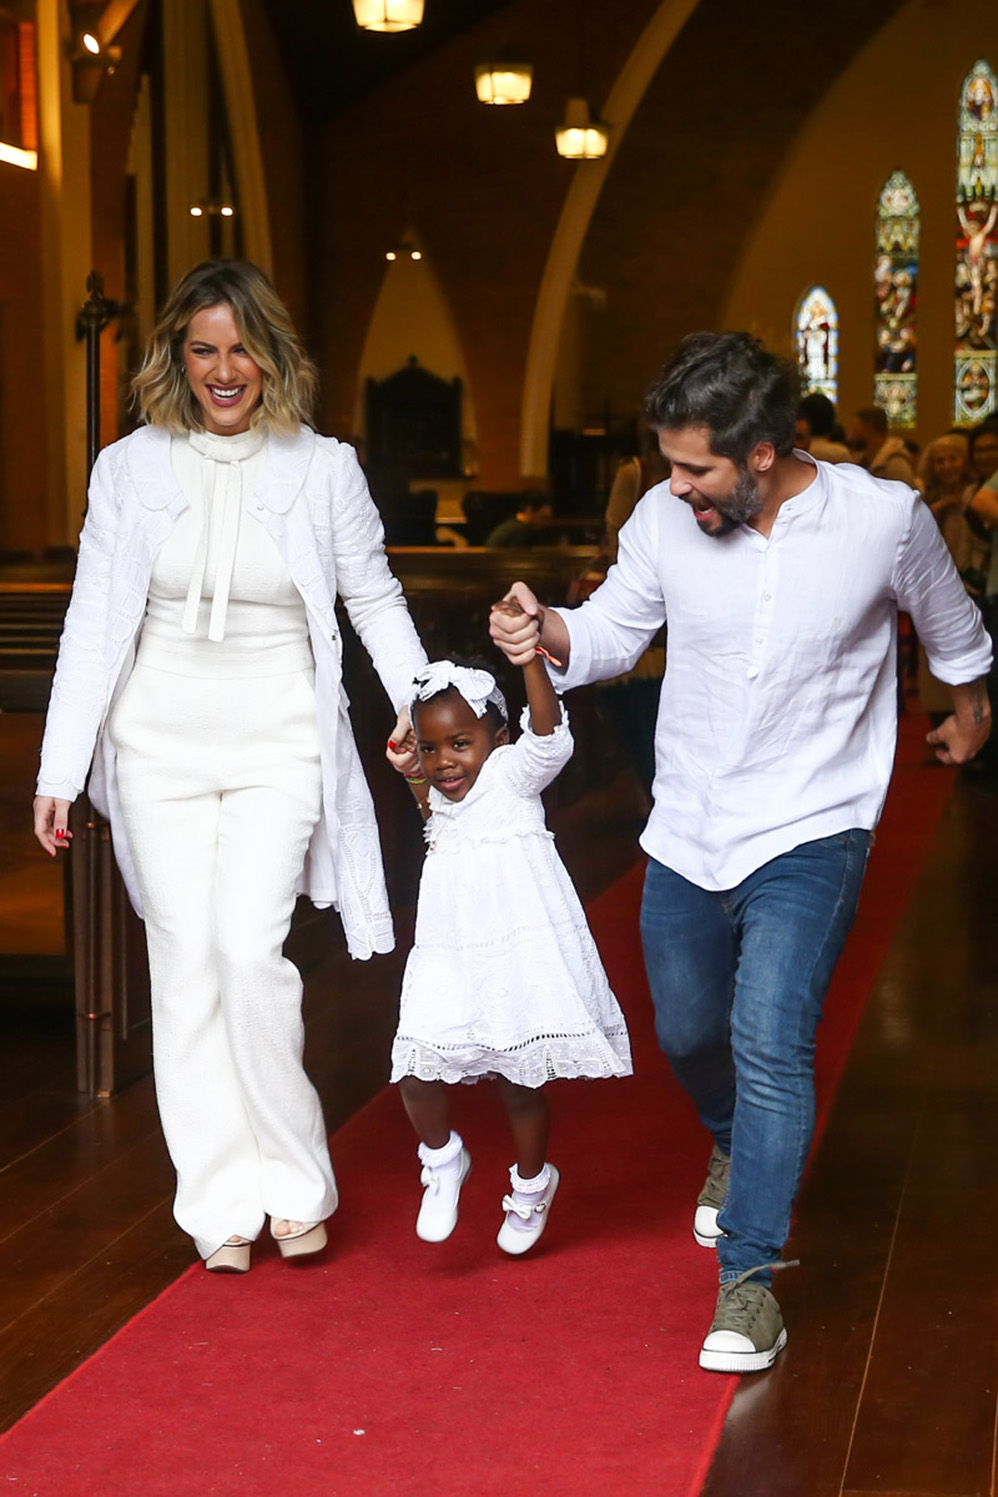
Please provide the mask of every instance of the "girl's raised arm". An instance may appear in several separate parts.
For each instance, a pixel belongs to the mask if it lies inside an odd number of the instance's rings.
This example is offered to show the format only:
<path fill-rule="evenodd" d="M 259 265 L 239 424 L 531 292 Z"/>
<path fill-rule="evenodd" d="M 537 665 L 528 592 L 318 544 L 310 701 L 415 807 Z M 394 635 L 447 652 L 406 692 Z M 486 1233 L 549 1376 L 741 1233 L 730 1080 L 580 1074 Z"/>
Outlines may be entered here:
<path fill-rule="evenodd" d="M 532 646 L 534 652 L 523 668 L 531 731 L 538 736 L 549 736 L 562 721 L 561 705 L 547 672 L 542 662 L 542 656 L 547 654 L 540 645 L 540 633 L 544 614 L 541 610 L 540 618 L 533 618 L 535 630 Z M 521 601 L 511 593 L 493 606 L 493 613 L 515 617 L 526 613 Z M 561 661 L 553 661 L 556 666 Z"/>
<path fill-rule="evenodd" d="M 562 721 L 562 707 L 540 656 L 535 655 L 523 668 L 531 731 L 538 736 L 549 736 Z"/>

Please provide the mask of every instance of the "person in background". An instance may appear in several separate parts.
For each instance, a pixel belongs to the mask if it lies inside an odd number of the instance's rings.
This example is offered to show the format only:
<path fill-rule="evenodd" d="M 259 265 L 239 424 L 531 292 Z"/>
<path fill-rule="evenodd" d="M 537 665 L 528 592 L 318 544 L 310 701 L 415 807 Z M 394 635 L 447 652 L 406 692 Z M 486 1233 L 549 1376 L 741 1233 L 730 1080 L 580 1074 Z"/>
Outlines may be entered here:
<path fill-rule="evenodd" d="M 992 419 L 981 424 L 971 436 L 972 459 L 980 484 L 969 503 L 968 516 L 986 530 L 992 538 L 992 547 L 982 606 L 984 621 L 995 649 L 995 657 L 988 680 L 988 689 L 993 713 L 998 710 L 998 543 L 998 422 Z M 998 743 L 989 740 L 981 756 L 984 772 L 992 782 L 998 780 Z"/>
<path fill-rule="evenodd" d="M 36 837 L 50 857 L 69 846 L 68 811 L 88 782 L 93 803 L 110 819 L 115 856 L 133 904 L 145 920 L 151 983 L 155 1086 L 165 1138 L 177 1175 L 174 1214 L 211 1272 L 245 1272 L 265 1218 L 283 1258 L 321 1251 L 337 1196 L 320 1101 L 303 1068 L 302 981 L 283 951 L 298 891 L 339 909 L 350 955 L 364 959 L 395 945 L 373 805 L 352 733 L 343 686 L 337 596 L 369 652 L 405 736 L 408 684 L 426 659 L 384 551 L 382 525 L 352 447 L 317 435 L 309 423 L 316 380 L 285 309 L 263 271 L 247 262 L 204 262 L 185 275 L 168 298 L 133 386 L 143 425 L 99 454 L 46 722 L 34 814 Z"/>
<path fill-rule="evenodd" d="M 605 553 L 607 567 L 617 560 L 618 533 L 630 517 L 639 499 L 650 489 L 668 477 L 668 465 L 659 450 L 655 434 L 641 421 L 638 432 L 637 451 L 632 455 L 622 459 L 616 470 L 607 502 L 604 520 L 604 534 L 601 550 Z"/>
<path fill-rule="evenodd" d="M 846 443 L 840 439 L 841 431 L 837 424 L 835 406 L 829 397 L 821 392 L 815 391 L 803 397 L 798 408 L 796 435 L 797 445 L 811 454 L 816 460 L 835 463 L 852 461 L 852 455 Z"/>
<path fill-rule="evenodd" d="M 988 419 L 969 433 L 970 460 L 976 482 L 975 491 L 998 471 L 998 423 Z"/>
<path fill-rule="evenodd" d="M 636 661 L 633 669 L 623 675 L 595 685 L 597 704 L 609 719 L 636 774 L 644 796 L 643 815 L 648 813 L 654 773 L 654 743 L 660 691 L 665 667 L 665 628 Z M 668 478 L 668 466 L 659 449 L 656 435 L 643 420 L 638 429 L 638 452 L 619 463 L 606 506 L 604 535 L 599 555 L 585 575 L 588 585 L 585 591 L 577 585 L 567 600 L 572 604 L 583 601 L 605 577 L 608 568 L 617 561 L 619 533 L 644 494 Z"/>
<path fill-rule="evenodd" d="M 543 531 L 550 529 L 553 519 L 553 508 L 549 499 L 539 494 L 530 494 L 523 497 L 515 514 L 495 527 L 484 542 L 488 548 L 522 548 L 538 544 Z"/>
<path fill-rule="evenodd" d="M 929 442 L 922 453 L 919 474 L 923 497 L 938 525 L 968 594 L 978 601 L 983 599 L 990 553 L 990 541 L 979 525 L 968 518 L 969 504 L 976 490 L 972 480 L 967 437 L 959 433 L 949 433 Z M 918 689 L 921 706 L 935 725 L 941 722 L 950 711 L 950 697 L 947 687 L 931 675 L 925 648 L 920 643 L 918 654 Z"/>
<path fill-rule="evenodd" d="M 853 460 L 875 477 L 890 479 L 915 487 L 915 476 L 906 444 L 902 438 L 888 435 L 887 415 L 880 407 L 872 406 L 858 410 L 850 438 Z"/>

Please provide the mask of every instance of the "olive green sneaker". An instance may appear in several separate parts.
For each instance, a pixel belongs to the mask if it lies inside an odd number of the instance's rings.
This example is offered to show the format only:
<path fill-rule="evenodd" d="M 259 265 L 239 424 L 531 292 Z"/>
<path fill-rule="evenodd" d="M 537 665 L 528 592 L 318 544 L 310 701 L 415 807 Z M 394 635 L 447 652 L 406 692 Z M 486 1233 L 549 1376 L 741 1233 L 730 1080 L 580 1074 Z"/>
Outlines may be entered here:
<path fill-rule="evenodd" d="M 748 1276 L 760 1270 L 752 1268 L 733 1280 L 720 1286 L 713 1323 L 700 1351 L 699 1364 L 703 1369 L 729 1373 L 744 1373 L 769 1369 L 788 1341 L 779 1306 L 769 1288 Z M 797 1260 L 764 1265 L 774 1270 L 797 1266 Z"/>
<path fill-rule="evenodd" d="M 730 1173 L 730 1157 L 722 1152 L 715 1143 L 711 1153 L 706 1181 L 698 1198 L 693 1227 L 693 1234 L 698 1244 L 709 1249 L 715 1248 L 719 1237 L 723 1235 L 717 1223 L 718 1213 L 723 1204 L 728 1188 Z"/>

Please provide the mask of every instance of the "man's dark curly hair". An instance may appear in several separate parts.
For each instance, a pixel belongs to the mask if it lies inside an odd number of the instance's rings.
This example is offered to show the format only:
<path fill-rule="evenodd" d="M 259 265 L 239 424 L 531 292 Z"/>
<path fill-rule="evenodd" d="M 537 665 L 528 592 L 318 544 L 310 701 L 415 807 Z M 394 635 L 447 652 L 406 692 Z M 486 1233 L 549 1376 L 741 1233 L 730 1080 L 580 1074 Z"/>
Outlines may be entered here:
<path fill-rule="evenodd" d="M 711 451 L 744 467 L 752 450 L 762 441 L 771 441 L 779 457 L 792 453 L 799 400 L 799 379 L 795 365 L 767 351 L 760 340 L 747 333 L 695 333 L 685 337 L 648 390 L 643 411 L 649 424 L 658 431 L 698 427 L 708 429 Z"/>

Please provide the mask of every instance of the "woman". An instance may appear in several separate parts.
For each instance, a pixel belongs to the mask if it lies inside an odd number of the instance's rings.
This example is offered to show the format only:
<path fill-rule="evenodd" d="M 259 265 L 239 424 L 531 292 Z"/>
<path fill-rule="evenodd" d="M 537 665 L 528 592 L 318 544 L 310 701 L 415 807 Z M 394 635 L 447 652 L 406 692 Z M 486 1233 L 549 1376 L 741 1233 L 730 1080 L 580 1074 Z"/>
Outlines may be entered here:
<path fill-rule="evenodd" d="M 94 758 L 90 797 L 111 822 L 116 856 L 133 902 L 146 923 L 152 989 L 155 1075 L 160 1116 L 178 1179 L 175 1214 L 211 1270 L 244 1272 L 265 1217 L 284 1257 L 320 1251 L 337 1197 L 318 1097 L 302 1069 L 301 980 L 282 952 L 297 891 L 340 911 L 350 953 L 360 959 L 392 948 L 393 938 L 372 804 L 347 717 L 335 603 L 339 594 L 397 710 L 425 657 L 383 550 L 383 529 L 352 448 L 316 435 L 307 423 L 316 380 L 284 308 L 263 273 L 253 265 L 224 262 L 198 265 L 174 288 L 133 388 L 144 424 L 98 458 L 47 718 L 35 811 L 35 834 L 50 856 L 68 845 L 67 814 Z"/>

